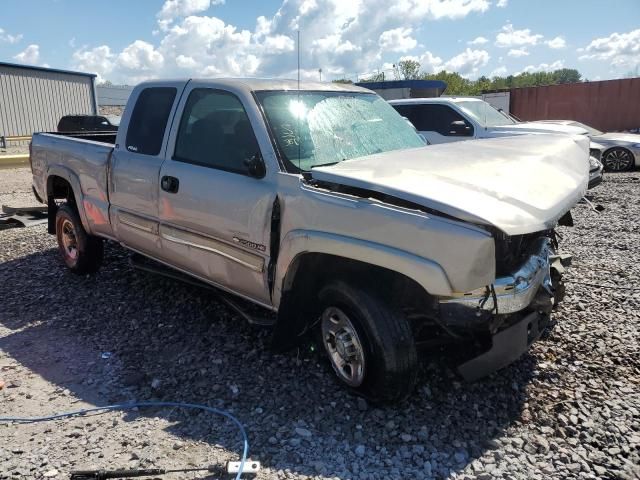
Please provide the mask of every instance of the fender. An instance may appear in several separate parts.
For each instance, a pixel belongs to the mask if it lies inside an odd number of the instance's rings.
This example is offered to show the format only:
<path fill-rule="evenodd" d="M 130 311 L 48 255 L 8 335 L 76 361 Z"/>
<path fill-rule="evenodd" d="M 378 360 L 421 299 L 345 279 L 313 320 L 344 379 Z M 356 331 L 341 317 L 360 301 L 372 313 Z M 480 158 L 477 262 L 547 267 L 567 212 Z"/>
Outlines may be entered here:
<path fill-rule="evenodd" d="M 282 239 L 277 263 L 275 285 L 273 300 L 275 307 L 279 305 L 283 291 L 288 287 L 285 283 L 289 269 L 294 263 L 299 255 L 306 253 L 324 253 L 359 261 L 391 270 L 407 276 L 423 287 L 429 294 L 447 296 L 453 292 L 450 282 L 441 266 L 435 262 L 388 246 L 336 234 L 310 230 L 292 230 Z"/>
<path fill-rule="evenodd" d="M 52 165 L 47 169 L 46 196 L 48 199 L 51 187 L 50 177 L 57 176 L 66 180 L 70 184 L 72 188 L 77 209 L 78 210 L 83 227 L 87 233 L 91 233 L 90 223 L 88 221 L 84 207 L 84 196 L 81 187 L 80 181 L 76 174 L 69 168 L 59 165 Z"/>

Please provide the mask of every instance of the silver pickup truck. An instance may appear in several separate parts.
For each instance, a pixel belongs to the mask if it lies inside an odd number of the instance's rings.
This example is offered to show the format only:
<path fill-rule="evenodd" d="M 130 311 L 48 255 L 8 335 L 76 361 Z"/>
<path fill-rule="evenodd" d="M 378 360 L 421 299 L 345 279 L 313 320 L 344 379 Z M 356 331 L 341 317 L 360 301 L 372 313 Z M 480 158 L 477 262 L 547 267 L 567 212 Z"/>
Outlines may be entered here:
<path fill-rule="evenodd" d="M 339 379 L 357 393 L 382 402 L 397 401 L 410 393 L 416 383 L 419 350 L 438 352 L 460 344 L 465 354 L 458 369 L 465 378 L 478 378 L 514 361 L 538 338 L 562 292 L 562 258 L 557 252 L 556 224 L 570 221 L 570 210 L 586 191 L 589 165 L 588 139 L 546 136 L 483 140 L 425 147 L 422 138 L 389 104 L 368 90 L 348 85 L 267 80 L 197 80 L 145 82 L 134 89 L 115 137 L 78 138 L 48 133 L 34 134 L 31 149 L 34 193 L 49 206 L 49 233 L 57 235 L 61 256 L 71 271 L 84 274 L 98 270 L 102 260 L 103 239 L 115 240 L 130 250 L 275 312 L 274 345 L 287 348 L 314 332 Z"/>

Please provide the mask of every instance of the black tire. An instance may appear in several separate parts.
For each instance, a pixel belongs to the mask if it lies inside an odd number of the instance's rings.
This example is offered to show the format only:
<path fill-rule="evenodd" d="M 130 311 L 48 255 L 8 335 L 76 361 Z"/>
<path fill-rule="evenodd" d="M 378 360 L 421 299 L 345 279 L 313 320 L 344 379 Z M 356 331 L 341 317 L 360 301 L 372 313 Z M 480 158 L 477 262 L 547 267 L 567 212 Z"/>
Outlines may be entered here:
<path fill-rule="evenodd" d="M 400 401 L 412 393 L 417 380 L 418 358 L 413 334 L 409 323 L 403 314 L 370 289 L 352 285 L 345 281 L 333 281 L 320 290 L 319 297 L 320 305 L 319 338 L 333 368 L 339 380 L 357 394 L 362 396 L 375 403 L 391 403 Z M 361 345 L 364 354 L 363 377 L 359 385 L 351 384 L 344 379 L 332 357 L 328 343 L 323 333 L 323 320 L 325 312 L 333 312 L 335 308 L 347 315 L 357 334 L 357 339 Z"/>
<path fill-rule="evenodd" d="M 622 147 L 615 147 L 606 151 L 602 156 L 602 162 L 606 170 L 610 172 L 620 172 L 632 170 L 635 162 L 633 154 L 628 150 Z"/>
<path fill-rule="evenodd" d="M 82 225 L 81 220 L 77 211 L 72 205 L 64 204 L 58 207 L 56 215 L 56 235 L 60 254 L 64 263 L 73 273 L 80 274 L 89 274 L 97 271 L 102 264 L 103 256 L 103 240 L 99 238 L 87 234 Z"/>

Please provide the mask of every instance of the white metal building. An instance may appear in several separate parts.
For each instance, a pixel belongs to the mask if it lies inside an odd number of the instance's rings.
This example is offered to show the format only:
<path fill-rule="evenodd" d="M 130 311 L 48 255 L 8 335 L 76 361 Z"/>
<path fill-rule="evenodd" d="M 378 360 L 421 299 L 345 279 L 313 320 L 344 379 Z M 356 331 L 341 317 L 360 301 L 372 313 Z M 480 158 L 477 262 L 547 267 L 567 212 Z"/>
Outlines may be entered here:
<path fill-rule="evenodd" d="M 98 104 L 100 107 L 107 106 L 119 106 L 124 107 L 126 104 L 130 95 L 133 90 L 134 86 L 118 85 L 100 85 L 96 87 Z"/>
<path fill-rule="evenodd" d="M 68 114 L 97 114 L 97 107 L 95 85 L 95 75 L 93 74 L 14 64 L 0 62 L 0 137 L 24 136 L 40 131 L 55 131 L 61 117 Z"/>

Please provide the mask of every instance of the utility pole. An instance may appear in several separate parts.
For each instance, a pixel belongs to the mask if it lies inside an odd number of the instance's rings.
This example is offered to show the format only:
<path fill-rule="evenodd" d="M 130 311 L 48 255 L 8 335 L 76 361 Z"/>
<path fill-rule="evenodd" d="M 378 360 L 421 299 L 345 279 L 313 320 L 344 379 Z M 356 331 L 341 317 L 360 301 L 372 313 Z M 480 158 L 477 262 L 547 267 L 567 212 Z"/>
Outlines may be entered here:
<path fill-rule="evenodd" d="M 318 69 L 319 75 L 319 79 L 321 83 L 322 81 L 322 68 L 320 68 Z"/>

